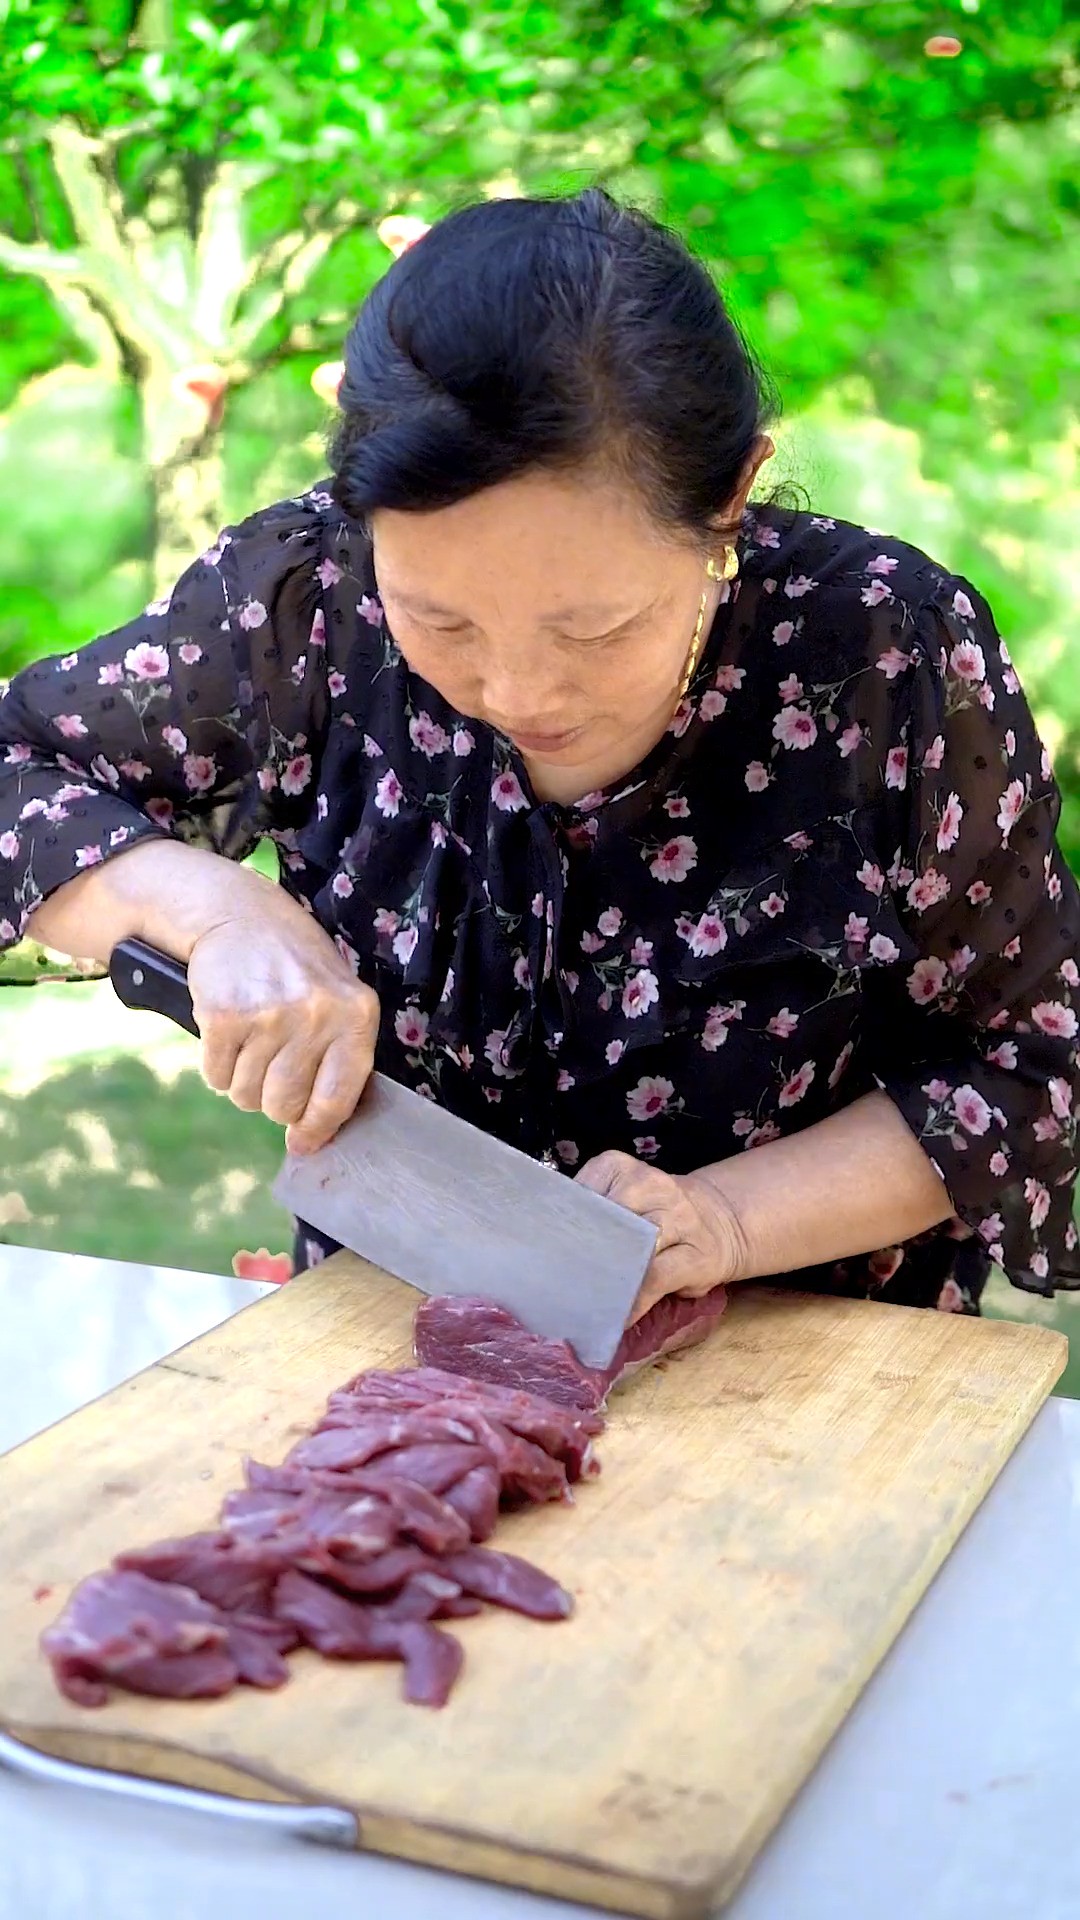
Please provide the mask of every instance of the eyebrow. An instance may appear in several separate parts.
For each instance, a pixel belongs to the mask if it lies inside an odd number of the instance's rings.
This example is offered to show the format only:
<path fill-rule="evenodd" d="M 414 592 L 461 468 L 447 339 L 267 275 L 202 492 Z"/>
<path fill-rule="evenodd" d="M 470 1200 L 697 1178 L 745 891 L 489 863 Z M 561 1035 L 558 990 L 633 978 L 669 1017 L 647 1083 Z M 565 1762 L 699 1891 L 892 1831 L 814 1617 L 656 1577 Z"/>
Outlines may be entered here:
<path fill-rule="evenodd" d="M 621 616 L 606 603 L 595 602 L 583 604 L 542 617 L 538 624 L 544 628 L 564 627 L 567 622 L 601 622 L 604 632 L 625 625 L 651 611 L 655 601 L 646 607 Z M 454 610 L 445 607 L 422 596 L 400 592 L 395 595 L 409 612 L 452 620 L 463 620 L 467 617 Z"/>

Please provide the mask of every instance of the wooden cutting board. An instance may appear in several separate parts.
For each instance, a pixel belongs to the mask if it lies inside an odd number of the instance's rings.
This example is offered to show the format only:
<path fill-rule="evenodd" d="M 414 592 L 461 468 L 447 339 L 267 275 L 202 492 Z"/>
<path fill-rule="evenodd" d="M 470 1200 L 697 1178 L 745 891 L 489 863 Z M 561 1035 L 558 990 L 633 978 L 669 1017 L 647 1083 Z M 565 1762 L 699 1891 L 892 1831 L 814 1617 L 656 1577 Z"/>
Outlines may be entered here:
<path fill-rule="evenodd" d="M 712 1342 L 641 1376 L 613 1398 L 600 1479 L 580 1489 L 577 1504 L 504 1518 L 496 1542 L 536 1560 L 577 1594 L 577 1614 L 568 1624 L 540 1625 L 497 1610 L 458 1625 L 468 1655 L 462 1683 L 442 1714 L 401 1704 L 398 1668 L 325 1662 L 308 1653 L 293 1656 L 294 1680 L 277 1694 L 241 1689 L 221 1702 L 171 1703 L 124 1697 L 96 1713 L 72 1707 L 57 1695 L 35 1640 L 74 1582 L 126 1546 L 209 1526 L 246 1453 L 274 1461 L 317 1416 L 330 1390 L 364 1366 L 408 1364 L 413 1292 L 348 1255 L 336 1257 L 0 1460 L 5 1575 L 0 1592 L 0 1726 L 49 1754 L 240 1796 L 353 1809 L 362 1847 L 656 1920 L 691 1920 L 729 1897 L 1065 1367 L 1067 1341 L 1044 1328 L 742 1288 Z"/>

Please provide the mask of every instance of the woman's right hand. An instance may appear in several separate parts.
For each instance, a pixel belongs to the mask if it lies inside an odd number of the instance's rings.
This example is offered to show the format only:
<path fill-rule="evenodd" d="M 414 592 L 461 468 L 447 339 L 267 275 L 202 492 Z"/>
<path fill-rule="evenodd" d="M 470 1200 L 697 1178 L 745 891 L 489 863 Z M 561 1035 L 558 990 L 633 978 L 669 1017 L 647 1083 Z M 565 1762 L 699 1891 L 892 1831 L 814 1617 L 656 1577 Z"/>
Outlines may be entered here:
<path fill-rule="evenodd" d="M 286 1148 L 292 1153 L 308 1153 L 326 1144 L 352 1114 L 372 1070 L 380 1013 L 376 993 L 357 979 L 325 930 L 294 902 L 276 899 L 268 912 L 230 916 L 197 937 L 188 957 L 188 982 L 202 1043 L 202 1071 L 207 1083 L 245 1111 L 260 1111 L 286 1128 Z"/>

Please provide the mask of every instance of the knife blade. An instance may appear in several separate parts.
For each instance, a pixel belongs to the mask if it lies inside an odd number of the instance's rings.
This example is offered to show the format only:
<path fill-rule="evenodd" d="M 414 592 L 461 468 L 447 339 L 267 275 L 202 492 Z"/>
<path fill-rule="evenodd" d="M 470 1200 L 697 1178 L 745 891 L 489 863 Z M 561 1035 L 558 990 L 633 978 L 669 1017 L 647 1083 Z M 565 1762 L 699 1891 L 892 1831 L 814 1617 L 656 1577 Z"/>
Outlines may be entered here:
<path fill-rule="evenodd" d="M 327 1146 L 309 1155 L 287 1155 L 271 1190 L 281 1204 L 305 1222 L 427 1294 L 482 1294 L 510 1310 L 532 1333 L 568 1341 L 586 1366 L 609 1365 L 655 1250 L 657 1230 L 649 1221 L 591 1191 L 378 1072 L 372 1075 L 355 1113 Z M 184 965 L 140 941 L 120 942 L 109 959 L 113 989 L 127 1006 L 161 1012 L 194 1035 L 198 1034 Z"/>

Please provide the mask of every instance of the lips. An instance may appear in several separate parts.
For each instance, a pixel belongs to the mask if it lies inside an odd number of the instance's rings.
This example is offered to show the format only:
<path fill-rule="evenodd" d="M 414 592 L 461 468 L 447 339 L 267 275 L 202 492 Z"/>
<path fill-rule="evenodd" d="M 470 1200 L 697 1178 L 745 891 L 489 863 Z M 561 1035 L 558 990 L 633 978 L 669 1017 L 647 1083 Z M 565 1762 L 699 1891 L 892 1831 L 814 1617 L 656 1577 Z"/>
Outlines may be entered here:
<path fill-rule="evenodd" d="M 552 754 L 564 749 L 575 741 L 583 730 L 580 726 L 557 734 L 545 734 L 522 731 L 512 731 L 509 736 L 520 750 L 527 752 Z"/>

